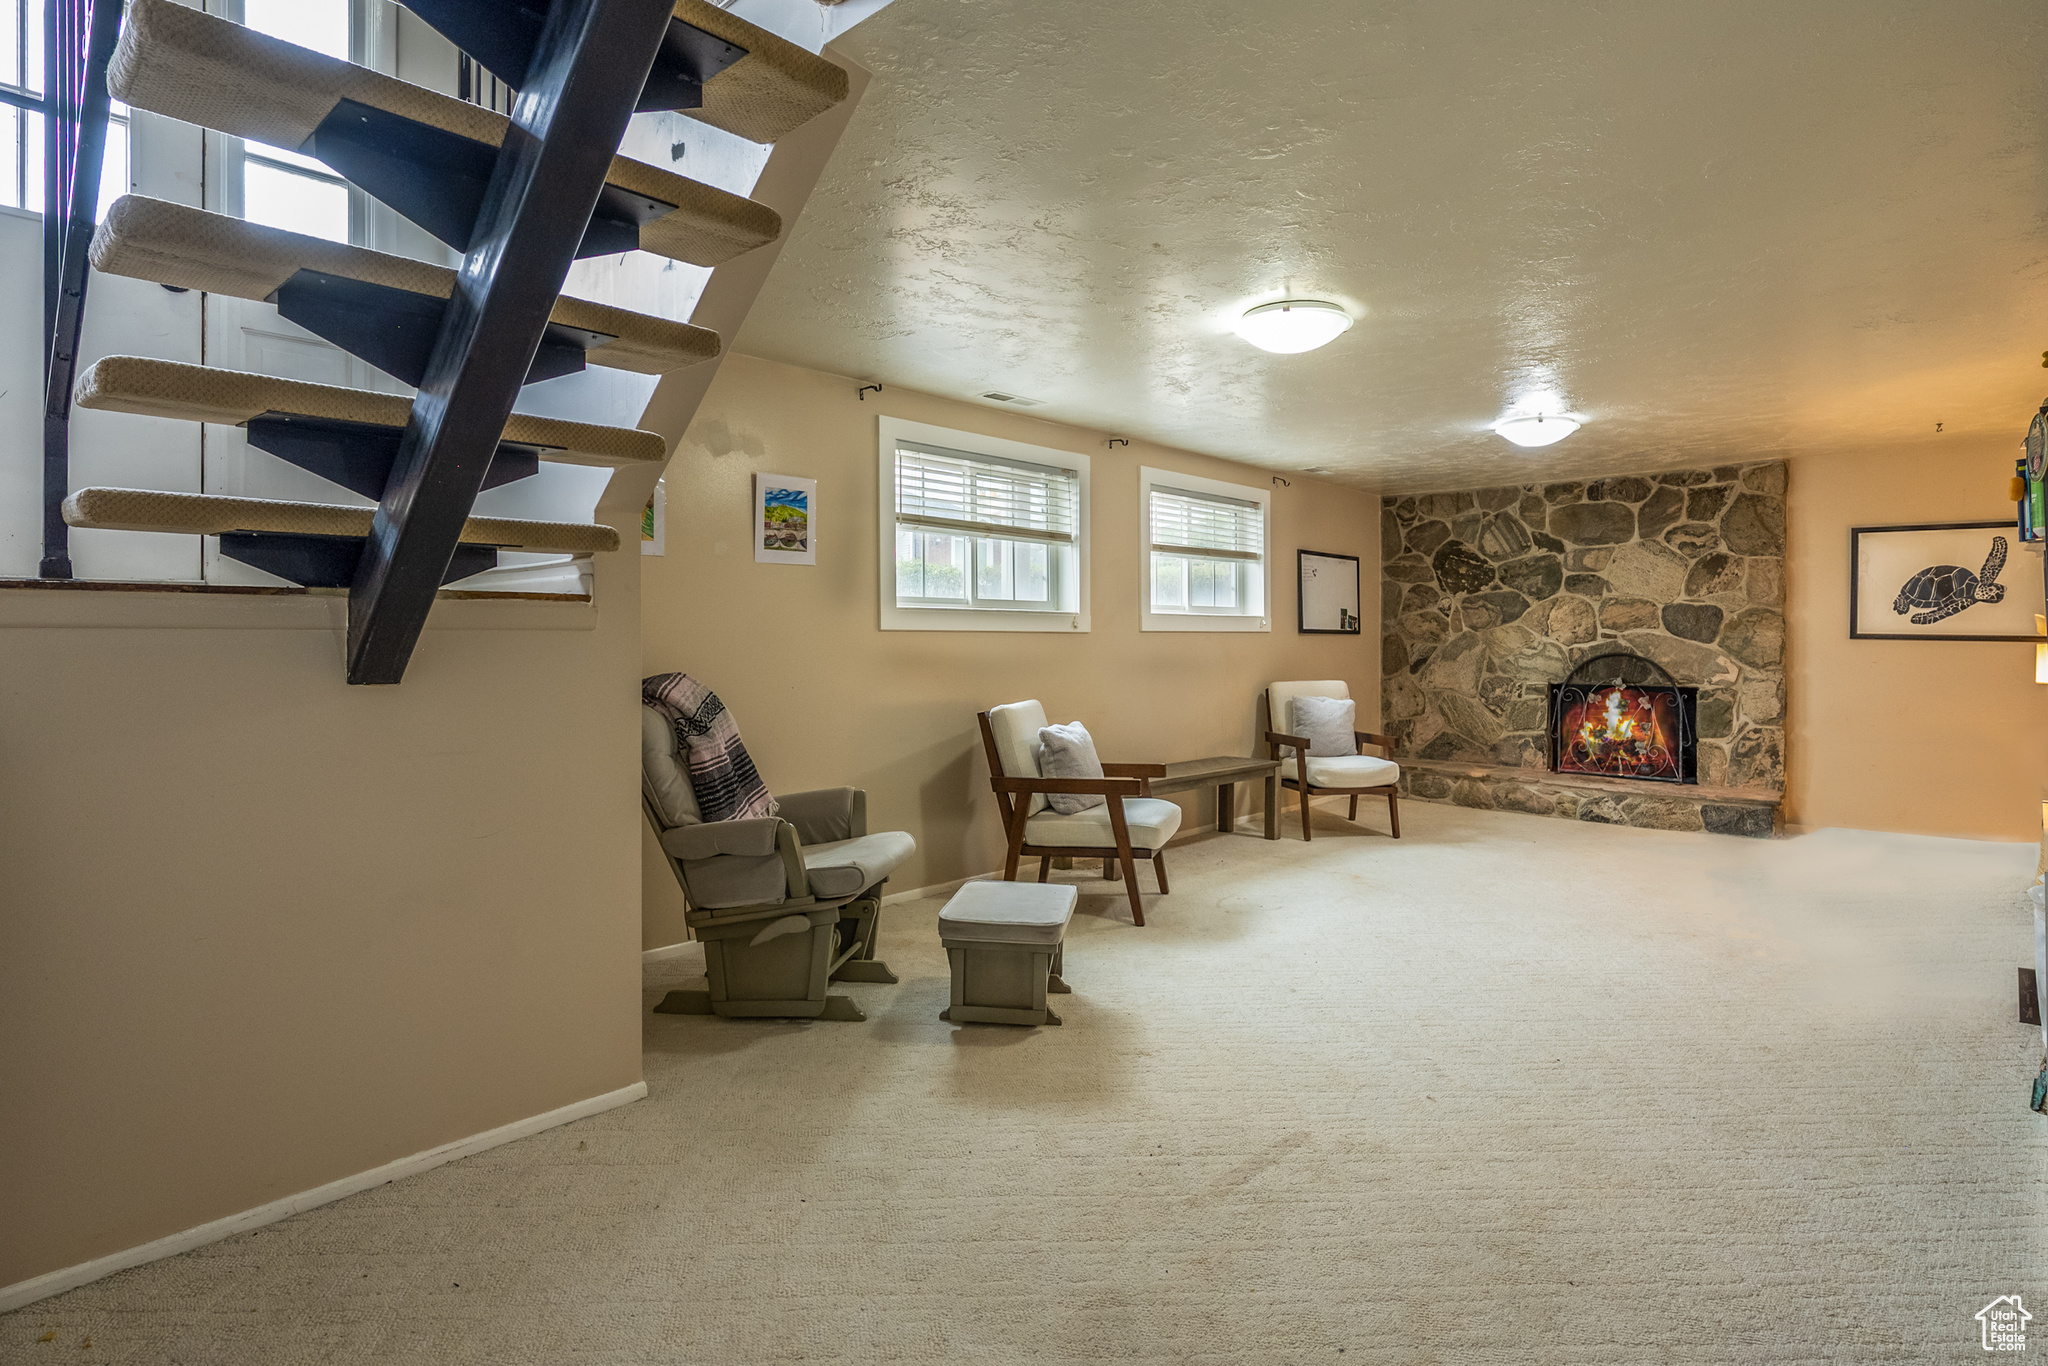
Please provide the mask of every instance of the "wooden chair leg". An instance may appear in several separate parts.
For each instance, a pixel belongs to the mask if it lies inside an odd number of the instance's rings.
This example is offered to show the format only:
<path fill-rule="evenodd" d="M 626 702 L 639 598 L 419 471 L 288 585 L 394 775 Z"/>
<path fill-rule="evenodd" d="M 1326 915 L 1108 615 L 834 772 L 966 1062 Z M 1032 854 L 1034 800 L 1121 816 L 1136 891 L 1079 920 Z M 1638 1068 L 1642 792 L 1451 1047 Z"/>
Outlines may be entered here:
<path fill-rule="evenodd" d="M 1128 829 L 1126 812 L 1122 801 L 1111 797 L 1109 810 L 1111 827 L 1114 834 L 1118 859 L 1132 909 L 1134 924 L 1141 927 L 1144 923 L 1141 898 L 1136 879 L 1130 834 Z"/>
<path fill-rule="evenodd" d="M 1028 814 L 1028 800 L 1020 800 L 1014 808 L 1008 834 L 1008 844 L 1003 881 L 1015 881 L 1023 843 L 1025 822 Z"/>
<path fill-rule="evenodd" d="M 1300 810 L 1302 830 L 1302 836 L 1305 842 L 1312 840 L 1312 829 L 1310 799 L 1309 789 L 1304 785 L 1300 790 Z"/>
<path fill-rule="evenodd" d="M 1141 894 L 1136 882 L 1133 856 L 1127 848 L 1120 851 L 1120 862 L 1135 925 L 1141 928 L 1144 924 Z"/>
<path fill-rule="evenodd" d="M 1170 890 L 1166 868 L 1163 857 L 1163 850 L 1154 850 L 1151 861 L 1154 866 L 1160 893 L 1167 894 Z"/>
<path fill-rule="evenodd" d="M 1358 797 L 1355 793 L 1350 796 L 1347 819 L 1355 824 L 1357 819 Z"/>
<path fill-rule="evenodd" d="M 1268 776 L 1264 786 L 1264 837 L 1269 840 L 1277 840 L 1279 836 L 1279 811 L 1280 803 L 1278 776 Z"/>
<path fill-rule="evenodd" d="M 1391 790 L 1387 794 L 1392 838 L 1401 839 L 1400 824 L 1398 810 L 1398 793 Z"/>
<path fill-rule="evenodd" d="M 1047 883 L 1051 866 L 1051 855 L 1042 855 L 1040 859 L 1037 879 L 1038 883 Z"/>

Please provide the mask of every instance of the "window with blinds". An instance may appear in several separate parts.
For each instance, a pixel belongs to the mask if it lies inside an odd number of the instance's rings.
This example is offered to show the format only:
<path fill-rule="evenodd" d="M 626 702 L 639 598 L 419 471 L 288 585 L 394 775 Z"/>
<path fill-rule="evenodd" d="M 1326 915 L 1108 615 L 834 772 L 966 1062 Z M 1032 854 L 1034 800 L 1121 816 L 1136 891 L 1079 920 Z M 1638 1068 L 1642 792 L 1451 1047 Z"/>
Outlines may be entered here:
<path fill-rule="evenodd" d="M 897 523 L 981 535 L 1071 545 L 1078 530 L 1078 477 L 1073 471 L 901 443 L 896 450 Z"/>
<path fill-rule="evenodd" d="M 1192 618 L 1236 618 L 1264 622 L 1266 617 L 1265 568 L 1267 549 L 1267 504 L 1258 491 L 1166 472 L 1143 471 L 1144 511 L 1149 566 L 1146 604 L 1148 625 L 1157 628 L 1174 624 L 1158 618 L 1176 618 L 1192 626 Z"/>
<path fill-rule="evenodd" d="M 982 610 L 1055 612 L 1063 610 L 1080 530 L 1080 478 L 1077 470 L 899 440 L 895 443 L 893 468 L 897 606 Z"/>
<path fill-rule="evenodd" d="M 1164 554 L 1226 560 L 1261 561 L 1264 555 L 1264 507 L 1254 502 L 1202 494 L 1156 485 L 1152 488 L 1150 512 L 1151 550 Z"/>

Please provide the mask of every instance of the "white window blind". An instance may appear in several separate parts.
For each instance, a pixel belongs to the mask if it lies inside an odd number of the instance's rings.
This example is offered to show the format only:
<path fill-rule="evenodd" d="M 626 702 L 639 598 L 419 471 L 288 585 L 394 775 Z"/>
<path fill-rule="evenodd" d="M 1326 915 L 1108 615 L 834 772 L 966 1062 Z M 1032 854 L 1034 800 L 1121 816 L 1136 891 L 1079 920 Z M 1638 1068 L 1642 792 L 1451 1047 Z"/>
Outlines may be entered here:
<path fill-rule="evenodd" d="M 972 535 L 1072 545 L 1079 530 L 1079 477 L 1075 471 L 899 442 L 895 454 L 896 523 Z"/>
<path fill-rule="evenodd" d="M 1211 559 L 1262 561 L 1264 538 L 1264 510 L 1258 503 L 1156 486 L 1152 488 L 1150 506 L 1150 547 L 1154 552 Z"/>

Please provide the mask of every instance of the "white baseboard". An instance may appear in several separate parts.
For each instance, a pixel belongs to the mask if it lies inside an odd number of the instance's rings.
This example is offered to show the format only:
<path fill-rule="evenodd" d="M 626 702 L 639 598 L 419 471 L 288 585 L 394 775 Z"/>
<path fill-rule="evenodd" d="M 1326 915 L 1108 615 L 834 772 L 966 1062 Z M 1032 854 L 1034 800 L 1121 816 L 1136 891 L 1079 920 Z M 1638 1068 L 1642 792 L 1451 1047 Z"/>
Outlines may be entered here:
<path fill-rule="evenodd" d="M 366 1190 L 424 1172 L 440 1165 L 644 1098 L 649 1093 L 645 1081 L 436 1147 L 366 1171 L 135 1247 L 0 1288 L 0 1312 L 6 1312 L 121 1271 L 190 1250 L 254 1228 L 261 1227 Z"/>
<path fill-rule="evenodd" d="M 693 947 L 691 940 L 675 944 L 644 950 L 641 955 L 643 963 L 653 962 L 680 956 L 691 951 Z"/>

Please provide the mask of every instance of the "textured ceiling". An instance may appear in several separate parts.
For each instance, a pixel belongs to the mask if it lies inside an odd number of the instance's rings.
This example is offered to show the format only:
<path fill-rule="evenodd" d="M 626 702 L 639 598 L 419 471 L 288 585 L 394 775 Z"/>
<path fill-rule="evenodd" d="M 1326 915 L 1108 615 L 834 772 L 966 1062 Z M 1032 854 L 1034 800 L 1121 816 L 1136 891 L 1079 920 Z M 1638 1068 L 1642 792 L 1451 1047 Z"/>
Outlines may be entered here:
<path fill-rule="evenodd" d="M 877 78 L 737 345 L 750 353 L 963 398 L 996 388 L 1045 401 L 1034 413 L 1285 470 L 1324 466 L 1343 481 L 1409 491 L 1875 447 L 1992 432 L 2018 439 L 2048 383 L 2039 355 L 2048 345 L 2048 6 L 2024 2 L 1625 3 L 1618 0 L 1266 0 L 898 0 L 839 42 Z M 1342 301 L 1360 321 L 1333 345 L 1298 357 L 1259 353 L 1228 330 L 1245 306 L 1292 294 Z M 1557 447 L 1522 452 L 1486 427 L 1537 390 L 1553 391 L 1589 425 Z"/>

